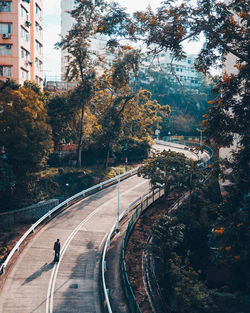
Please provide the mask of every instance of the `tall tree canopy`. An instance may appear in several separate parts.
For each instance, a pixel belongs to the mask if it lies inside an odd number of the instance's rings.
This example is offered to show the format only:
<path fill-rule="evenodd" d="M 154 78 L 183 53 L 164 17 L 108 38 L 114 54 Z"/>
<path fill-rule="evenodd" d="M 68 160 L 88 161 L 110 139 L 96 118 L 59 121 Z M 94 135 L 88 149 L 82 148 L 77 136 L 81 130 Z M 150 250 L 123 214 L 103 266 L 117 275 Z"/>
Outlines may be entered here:
<path fill-rule="evenodd" d="M 132 90 L 129 83 L 130 74 L 136 75 L 138 69 L 138 65 L 140 57 L 136 50 L 119 52 L 112 67 L 104 73 L 96 87 L 95 96 L 91 99 L 92 108 L 92 112 L 97 118 L 99 126 L 99 136 L 100 144 L 103 145 L 106 153 L 106 166 L 110 155 L 114 149 L 114 145 L 122 141 L 129 141 L 130 138 L 139 138 L 148 141 L 149 135 L 153 135 L 154 129 L 161 119 L 160 114 L 167 116 L 170 110 L 169 106 L 161 106 L 155 101 L 150 100 L 151 94 L 145 90 L 141 90 L 137 93 Z"/>
<path fill-rule="evenodd" d="M 102 1 L 98 1 L 94 3 L 91 1 L 77 0 L 78 7 L 70 12 L 75 21 L 75 22 L 72 28 L 68 33 L 56 46 L 64 50 L 68 54 L 69 60 L 66 74 L 66 78 L 70 81 L 74 80 L 78 82 L 77 90 L 79 90 L 81 110 L 81 120 L 78 139 L 77 164 L 80 168 L 82 163 L 82 150 L 84 134 L 84 119 L 85 107 L 87 106 L 94 89 L 95 83 L 96 71 L 99 60 L 97 54 L 95 57 L 91 51 L 90 46 L 91 38 L 94 38 L 98 30 L 98 24 L 100 20 L 100 14 L 105 7 L 105 3 Z"/>
<path fill-rule="evenodd" d="M 135 41 L 141 41 L 152 52 L 156 53 L 162 51 L 170 50 L 175 58 L 185 57 L 183 46 L 183 41 L 196 41 L 202 33 L 204 40 L 203 46 L 197 57 L 196 68 L 203 73 L 207 73 L 215 66 L 224 66 L 229 58 L 235 71 L 227 72 L 225 68 L 221 77 L 216 86 L 216 98 L 210 102 L 212 106 L 203 123 L 207 137 L 214 140 L 220 146 L 230 147 L 236 137 L 239 149 L 234 154 L 227 166 L 231 168 L 231 181 L 239 186 L 241 200 L 248 191 L 249 185 L 249 136 L 250 122 L 249 89 L 249 53 L 248 30 L 249 26 L 248 9 L 248 2 L 240 0 L 217 1 L 207 0 L 199 0 L 196 4 L 191 1 L 185 1 L 178 3 L 173 0 L 167 0 L 154 12 L 149 8 L 143 12 L 136 12 L 130 17 L 116 4 L 111 5 L 111 9 L 108 15 L 103 18 L 101 31 L 105 33 L 128 37 Z M 113 37 L 109 44 L 119 44 Z M 107 22 L 113 17 L 114 24 Z"/>
<path fill-rule="evenodd" d="M 1 186 L 0 196 L 2 205 L 8 206 L 13 197 L 12 192 L 16 195 L 20 205 L 23 195 L 23 188 L 29 184 L 29 176 L 43 168 L 46 164 L 47 158 L 53 150 L 52 132 L 48 120 L 47 112 L 37 93 L 27 85 L 27 87 L 20 87 L 12 84 L 8 84 L 1 82 L 0 88 L 3 87 L 1 90 L 1 109 L 0 118 L 0 136 L 1 158 L 0 166 Z"/>
<path fill-rule="evenodd" d="M 0 114 L 0 146 L 4 146 L 8 158 L 8 162 L 12 165 L 15 176 L 19 176 L 39 170 L 46 162 L 46 158 L 53 151 L 53 144 L 51 134 L 51 129 L 48 123 L 48 116 L 43 104 L 39 99 L 38 95 L 30 88 L 22 87 L 17 90 L 6 88 L 3 92 L 4 104 L 2 102 L 3 110 Z"/>

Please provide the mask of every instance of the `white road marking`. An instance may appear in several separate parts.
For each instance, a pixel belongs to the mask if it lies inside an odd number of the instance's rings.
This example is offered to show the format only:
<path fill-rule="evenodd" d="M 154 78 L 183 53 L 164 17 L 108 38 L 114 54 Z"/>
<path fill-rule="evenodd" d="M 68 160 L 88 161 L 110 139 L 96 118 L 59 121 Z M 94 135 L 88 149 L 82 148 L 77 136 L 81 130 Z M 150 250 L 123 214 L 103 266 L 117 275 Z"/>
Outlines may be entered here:
<path fill-rule="evenodd" d="M 83 220 L 78 225 L 72 232 L 67 239 L 62 248 L 62 252 L 58 263 L 55 263 L 54 267 L 53 268 L 49 282 L 47 295 L 46 302 L 46 313 L 53 313 L 53 300 L 55 287 L 56 279 L 60 264 L 64 254 L 67 248 L 74 237 L 81 227 L 86 223 L 102 208 L 108 204 L 108 203 L 113 202 L 116 197 L 115 195 L 114 197 L 104 203 L 97 208 L 91 213 Z M 124 195 L 130 192 L 134 189 L 146 183 L 149 183 L 146 181 L 144 181 L 140 183 L 120 194 Z"/>

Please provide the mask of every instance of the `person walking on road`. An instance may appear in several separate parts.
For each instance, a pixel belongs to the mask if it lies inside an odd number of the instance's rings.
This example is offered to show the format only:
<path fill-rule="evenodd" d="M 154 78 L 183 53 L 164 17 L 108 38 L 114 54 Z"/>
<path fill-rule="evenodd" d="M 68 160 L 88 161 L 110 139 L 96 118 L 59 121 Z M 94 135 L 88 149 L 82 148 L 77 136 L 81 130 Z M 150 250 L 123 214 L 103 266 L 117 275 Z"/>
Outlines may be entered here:
<path fill-rule="evenodd" d="M 54 257 L 54 262 L 58 262 L 59 261 L 60 253 L 60 241 L 58 238 L 57 240 L 54 244 L 54 254 L 55 252 Z"/>

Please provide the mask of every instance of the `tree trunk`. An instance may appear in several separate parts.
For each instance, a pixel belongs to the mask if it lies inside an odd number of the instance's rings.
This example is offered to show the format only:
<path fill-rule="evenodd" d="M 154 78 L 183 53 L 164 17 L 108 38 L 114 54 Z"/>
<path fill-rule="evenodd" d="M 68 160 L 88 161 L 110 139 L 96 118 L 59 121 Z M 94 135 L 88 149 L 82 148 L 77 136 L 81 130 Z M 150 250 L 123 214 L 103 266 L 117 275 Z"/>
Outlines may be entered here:
<path fill-rule="evenodd" d="M 106 158 L 105 165 L 104 165 L 106 169 L 108 167 L 109 163 L 110 152 L 110 148 L 108 145 L 108 148 Z"/>
<path fill-rule="evenodd" d="M 83 132 L 84 122 L 84 112 L 85 104 L 83 100 L 81 100 L 81 118 L 80 129 L 80 133 L 78 145 L 77 154 L 77 167 L 79 167 L 80 168 L 82 164 L 82 148 L 83 138 L 84 130 Z"/>

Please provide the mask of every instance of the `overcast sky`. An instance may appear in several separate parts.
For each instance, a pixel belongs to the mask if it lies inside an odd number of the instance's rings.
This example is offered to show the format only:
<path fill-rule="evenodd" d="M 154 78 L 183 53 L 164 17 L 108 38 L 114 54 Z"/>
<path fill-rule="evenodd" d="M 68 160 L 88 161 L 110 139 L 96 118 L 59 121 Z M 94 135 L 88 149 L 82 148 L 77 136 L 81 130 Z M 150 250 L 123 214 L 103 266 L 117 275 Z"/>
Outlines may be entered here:
<path fill-rule="evenodd" d="M 47 77 L 47 79 L 52 76 L 60 76 L 60 51 L 54 49 L 54 44 L 59 41 L 60 27 L 60 0 L 43 0 L 44 16 L 44 35 L 43 39 L 44 43 L 44 73 Z M 154 9 L 159 6 L 162 0 L 117 0 L 122 6 L 127 8 L 131 12 L 138 10 L 144 10 L 149 4 L 153 10 Z M 186 51 L 191 54 L 199 52 L 200 45 L 196 43 L 191 43 L 186 46 Z"/>

